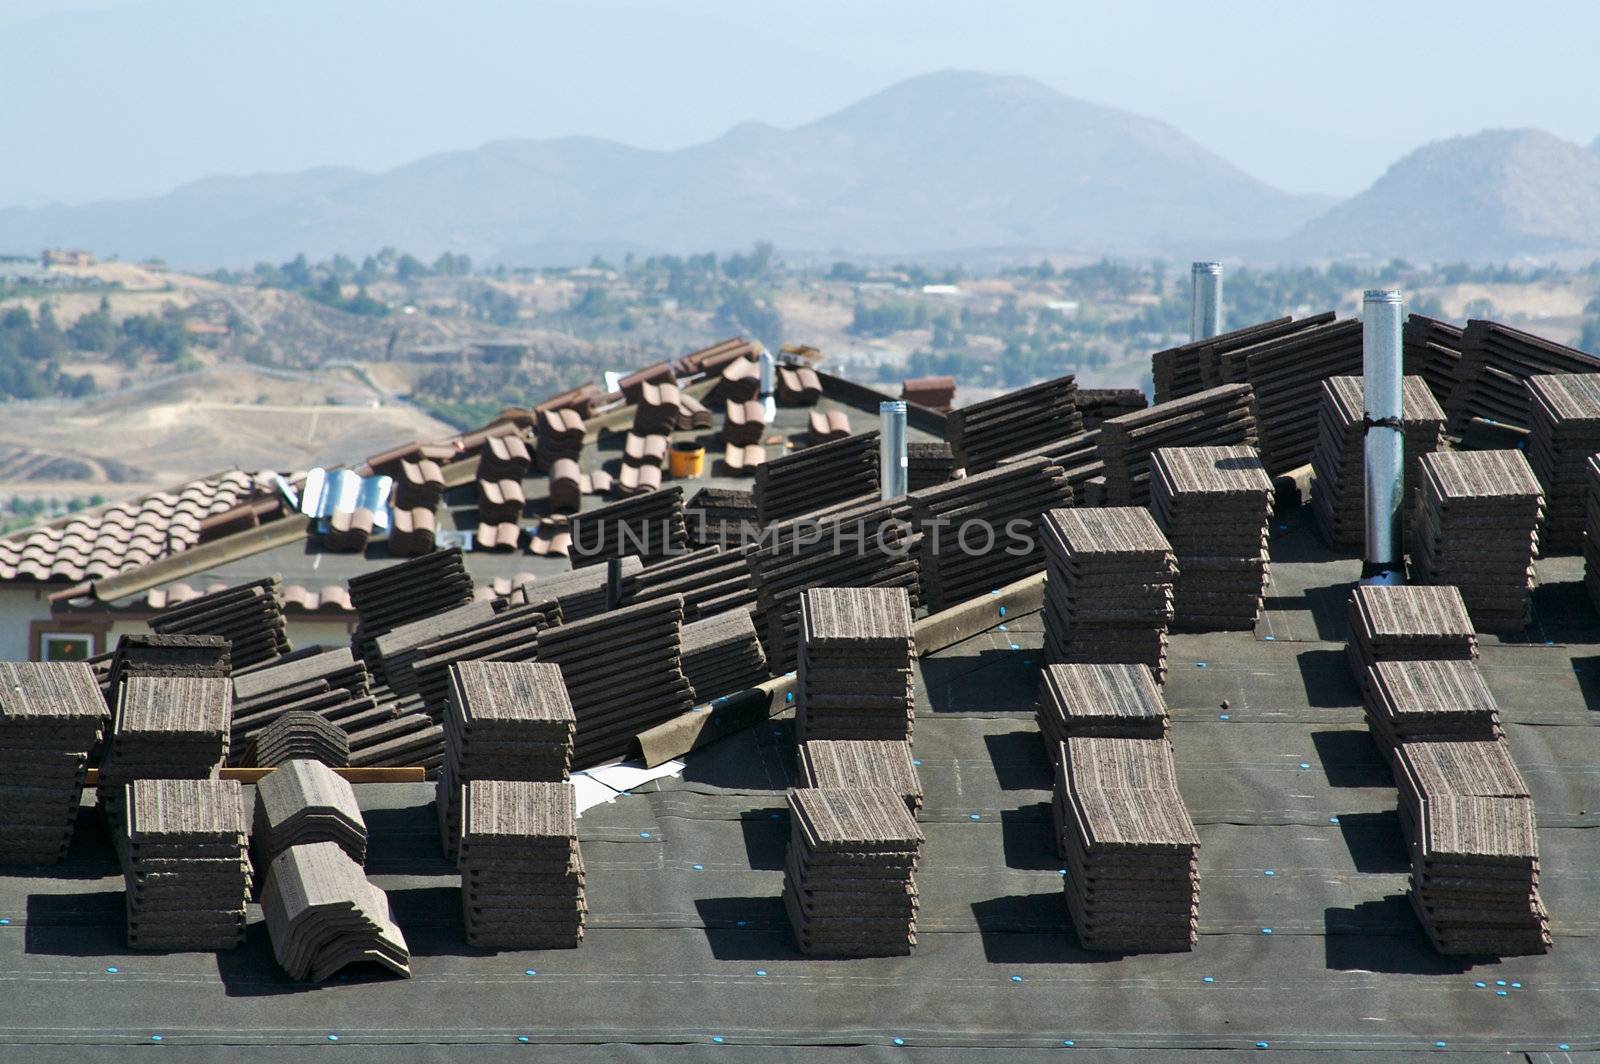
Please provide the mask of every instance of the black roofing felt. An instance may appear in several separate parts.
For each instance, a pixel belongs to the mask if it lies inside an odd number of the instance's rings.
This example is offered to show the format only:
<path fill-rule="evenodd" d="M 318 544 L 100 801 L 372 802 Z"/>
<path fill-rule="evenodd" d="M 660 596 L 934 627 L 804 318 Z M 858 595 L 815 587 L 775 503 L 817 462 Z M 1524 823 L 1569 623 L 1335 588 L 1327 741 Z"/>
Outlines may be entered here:
<path fill-rule="evenodd" d="M 103 828 L 85 813 L 66 864 L 41 874 L 0 877 L 0 1059 L 82 1060 L 82 1044 L 148 1047 L 156 1034 L 174 1060 L 277 1060 L 338 1036 L 341 1058 L 422 1060 L 461 1058 L 417 1043 L 472 1043 L 472 1059 L 498 1063 L 519 1039 L 579 1043 L 552 1060 L 601 1061 L 736 1059 L 833 1061 L 847 1056 L 783 1047 L 867 1044 L 866 1060 L 971 1061 L 978 1047 L 1004 1047 L 986 1059 L 1036 1060 L 1067 1047 L 1100 1062 L 1195 1059 L 1182 1051 L 1216 1047 L 1204 1061 L 1242 1061 L 1258 1042 L 1317 1061 L 1370 1064 L 1443 1051 L 1469 1061 L 1585 1059 L 1600 1043 L 1600 973 L 1591 944 L 1600 930 L 1600 728 L 1600 623 L 1582 595 L 1579 558 L 1541 560 L 1533 630 L 1518 640 L 1483 636 L 1479 665 L 1500 709 L 1510 751 L 1537 807 L 1542 890 L 1556 941 L 1552 954 L 1472 965 L 1444 959 L 1430 948 L 1406 902 L 1407 866 L 1392 777 L 1369 735 L 1343 648 L 1344 590 L 1360 563 L 1321 551 L 1304 512 L 1273 523 L 1274 583 L 1258 633 L 1172 634 L 1166 691 L 1179 787 L 1200 835 L 1200 941 L 1193 954 L 1108 957 L 1080 949 L 1067 914 L 1050 828 L 1050 766 L 1032 718 L 1043 636 L 1038 616 L 1023 616 L 918 663 L 915 755 L 924 793 L 917 947 L 910 957 L 844 961 L 805 960 L 795 948 L 779 898 L 789 827 L 785 790 L 795 782 L 793 724 L 782 718 L 689 755 L 685 772 L 588 811 L 577 823 L 587 869 L 588 933 L 580 949 L 489 954 L 465 946 L 456 871 L 439 850 L 429 785 L 357 786 L 369 830 L 368 873 L 388 894 L 413 954 L 409 982 L 358 971 L 314 991 L 290 982 L 277 968 L 255 910 L 245 946 L 223 954 L 137 954 L 124 949 L 121 880 Z M 77 1043 L 70 1052 L 3 1048 L 37 1041 Z"/>

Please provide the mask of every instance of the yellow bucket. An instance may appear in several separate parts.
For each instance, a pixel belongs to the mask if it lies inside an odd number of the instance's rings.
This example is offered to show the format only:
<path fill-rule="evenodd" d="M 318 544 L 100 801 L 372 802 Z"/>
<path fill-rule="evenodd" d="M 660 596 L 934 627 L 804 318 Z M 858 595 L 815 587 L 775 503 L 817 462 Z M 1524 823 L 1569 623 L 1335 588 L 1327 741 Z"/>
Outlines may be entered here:
<path fill-rule="evenodd" d="M 675 443 L 669 451 L 669 468 L 673 478 L 685 478 L 698 477 L 702 475 L 706 450 L 702 445 L 686 443 Z"/>

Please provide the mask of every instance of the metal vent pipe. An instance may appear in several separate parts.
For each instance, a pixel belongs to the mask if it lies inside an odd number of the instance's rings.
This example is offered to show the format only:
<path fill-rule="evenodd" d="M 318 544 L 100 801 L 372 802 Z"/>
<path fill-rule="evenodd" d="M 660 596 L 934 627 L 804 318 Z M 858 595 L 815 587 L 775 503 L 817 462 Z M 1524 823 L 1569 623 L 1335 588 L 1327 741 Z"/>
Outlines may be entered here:
<path fill-rule="evenodd" d="M 1218 262 L 1193 262 L 1191 270 L 1192 291 L 1191 296 L 1191 342 L 1215 336 L 1223 331 L 1222 291 L 1222 264 Z"/>
<path fill-rule="evenodd" d="M 1363 583 L 1400 583 L 1404 582 L 1403 530 L 1404 470 L 1402 327 L 1404 314 L 1402 293 L 1394 290 L 1367 290 L 1363 300 L 1363 404 L 1365 435 L 1364 451 L 1365 549 Z"/>
<path fill-rule="evenodd" d="M 769 424 L 775 419 L 775 357 L 763 346 L 759 357 L 760 377 L 760 396 L 764 412 L 764 421 Z"/>
<path fill-rule="evenodd" d="M 906 494 L 908 485 L 907 431 L 907 403 L 902 400 L 880 402 L 880 498 L 890 500 Z"/>

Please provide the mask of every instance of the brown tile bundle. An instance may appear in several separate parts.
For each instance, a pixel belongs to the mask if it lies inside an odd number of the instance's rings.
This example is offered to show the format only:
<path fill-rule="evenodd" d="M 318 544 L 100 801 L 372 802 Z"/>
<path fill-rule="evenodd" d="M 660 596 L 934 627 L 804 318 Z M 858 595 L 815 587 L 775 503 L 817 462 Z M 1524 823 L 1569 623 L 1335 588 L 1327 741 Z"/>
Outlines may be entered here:
<path fill-rule="evenodd" d="M 1459 369 L 1463 331 L 1460 327 L 1415 313 L 1407 315 L 1403 330 L 1403 364 L 1405 373 L 1422 377 L 1435 400 L 1442 405 L 1447 401 L 1459 381 Z"/>
<path fill-rule="evenodd" d="M 146 778 L 181 779 L 216 778 L 228 751 L 231 712 L 230 683 L 226 677 L 151 676 L 135 675 L 125 678 L 117 687 L 112 729 L 99 772 L 100 791 L 112 813 L 122 786 Z"/>
<path fill-rule="evenodd" d="M 722 438 L 726 444 L 739 447 L 759 443 L 766 432 L 766 426 L 763 404 L 757 399 L 753 398 L 742 402 L 730 402 L 726 404 Z"/>
<path fill-rule="evenodd" d="M 903 380 L 901 398 L 916 405 L 948 413 L 954 404 L 957 388 L 956 379 L 951 376 L 932 376 Z"/>
<path fill-rule="evenodd" d="M 946 483 L 952 479 L 954 468 L 953 454 L 948 443 L 940 442 L 908 442 L 907 447 L 907 482 L 909 492 Z"/>
<path fill-rule="evenodd" d="M 572 458 L 558 458 L 552 465 L 549 473 L 548 492 L 549 504 L 553 512 L 574 513 L 581 510 L 586 480 L 576 460 Z"/>
<path fill-rule="evenodd" d="M 477 539 L 480 549 L 514 548 L 520 536 L 520 522 L 526 501 L 522 483 L 533 460 L 523 438 L 513 432 L 489 436 L 480 451 L 477 481 L 479 502 Z"/>
<path fill-rule="evenodd" d="M 1150 404 L 1143 392 L 1136 388 L 1096 389 L 1079 388 L 1077 395 L 1077 405 L 1083 419 L 1084 431 L 1091 431 L 1110 418 L 1144 409 Z"/>
<path fill-rule="evenodd" d="M 455 855 L 460 827 L 461 787 L 470 780 L 515 780 L 560 782 L 566 780 L 571 766 L 576 717 L 559 667 L 551 663 L 469 661 L 450 666 L 451 689 L 445 721 L 446 757 L 436 785 L 436 806 L 446 855 Z"/>
<path fill-rule="evenodd" d="M 766 659 L 750 613 L 745 609 L 732 609 L 683 626 L 682 669 L 692 688 L 695 703 L 699 704 L 757 686 L 770 678 Z"/>
<path fill-rule="evenodd" d="M 892 505 L 871 501 L 815 520 L 789 521 L 774 528 L 746 558 L 757 592 L 757 611 L 766 654 L 774 675 L 796 668 L 801 634 L 801 596 L 808 588 L 905 588 L 915 609 L 919 595 L 918 563 L 912 552 L 913 545 Z"/>
<path fill-rule="evenodd" d="M 236 670 L 275 659 L 291 650 L 280 593 L 281 578 L 272 576 L 190 599 L 166 608 L 150 621 L 151 630 L 160 635 L 210 635 L 228 639 L 230 646 L 230 668 Z"/>
<path fill-rule="evenodd" d="M 250 767 L 274 768 L 295 760 L 306 760 L 334 767 L 347 767 L 350 759 L 350 738 L 338 724 L 311 710 L 298 710 L 284 713 L 249 739 L 242 763 Z"/>
<path fill-rule="evenodd" d="M 734 358 L 721 369 L 720 375 L 709 396 L 713 402 L 743 403 L 758 398 L 760 386 L 760 370 L 757 361 L 747 358 Z"/>
<path fill-rule="evenodd" d="M 676 428 L 680 431 L 708 430 L 713 426 L 714 418 L 711 410 L 698 399 L 686 392 L 681 392 L 680 396 Z"/>
<path fill-rule="evenodd" d="M 1157 352 L 1152 355 L 1152 376 L 1156 403 L 1163 403 L 1188 396 L 1225 383 L 1219 376 L 1219 359 L 1227 352 L 1330 322 L 1334 319 L 1333 311 L 1297 320 L 1285 316 Z"/>
<path fill-rule="evenodd" d="M 468 944 L 485 949 L 531 949 L 576 948 L 583 938 L 586 919 L 585 871 L 576 831 L 574 791 L 571 783 L 475 779 L 462 786 L 459 865 L 462 878 L 462 897 Z"/>
<path fill-rule="evenodd" d="M 992 469 L 1004 458 L 1033 450 L 1051 441 L 1063 439 L 1083 430 L 1083 420 L 1077 406 L 1077 383 L 1071 374 L 1016 390 L 950 411 L 946 418 L 945 438 L 951 446 L 956 467 L 965 469 L 969 475 Z"/>
<path fill-rule="evenodd" d="M 585 567 L 636 554 L 648 563 L 681 551 L 686 544 L 682 487 L 675 487 L 621 500 L 573 518 L 571 525 L 572 535 L 571 561 L 574 568 Z"/>
<path fill-rule="evenodd" d="M 381 660 L 376 651 L 377 638 L 400 626 L 470 602 L 473 596 L 473 582 L 466 569 L 462 553 L 457 547 L 435 551 L 417 558 L 351 577 L 348 582 L 351 602 L 358 614 L 359 622 L 352 640 L 353 651 L 366 662 L 378 680 L 382 679 Z"/>
<path fill-rule="evenodd" d="M 442 724 L 446 717 L 451 684 L 450 668 L 457 663 L 469 661 L 521 662 L 535 660 L 539 632 L 561 621 L 561 607 L 553 602 L 538 602 L 509 608 L 490 619 L 435 638 L 417 648 L 408 674 L 396 672 L 393 689 L 422 697 L 427 717 Z"/>
<path fill-rule="evenodd" d="M 228 677 L 232 668 L 229 641 L 223 637 L 209 635 L 129 634 L 120 637 L 111 662 L 110 681 L 113 688 L 130 676 Z"/>
<path fill-rule="evenodd" d="M 1583 543 L 1584 565 L 1584 584 L 1591 602 L 1600 612 L 1600 456 L 1591 456 L 1586 463 L 1585 533 Z"/>
<path fill-rule="evenodd" d="M 911 512 L 920 536 L 918 559 L 923 599 L 931 610 L 940 610 L 1044 570 L 1044 551 L 1038 539 L 1038 525 L 1045 511 L 1073 505 L 1072 489 L 1063 470 L 1044 456 L 1004 463 L 991 470 L 911 493 Z"/>
<path fill-rule="evenodd" d="M 1224 380 L 1248 382 L 1254 395 L 1256 424 L 1263 465 L 1275 476 L 1309 463 L 1317 440 L 1317 423 L 1307 415 L 1319 399 L 1322 381 L 1329 376 L 1360 374 L 1363 369 L 1362 323 L 1357 319 L 1347 319 L 1295 332 L 1288 336 L 1266 340 L 1221 355 Z M 1243 367 L 1242 376 L 1230 367 Z"/>
<path fill-rule="evenodd" d="M 1543 490 L 1521 451 L 1440 452 L 1423 456 L 1418 464 L 1421 476 L 1411 569 L 1414 578 L 1429 584 L 1457 586 L 1475 626 L 1480 631 L 1520 631 L 1531 621 L 1531 595 L 1534 577 L 1533 558 L 1538 546 L 1538 527 L 1543 511 Z"/>
<path fill-rule="evenodd" d="M 856 789 L 875 787 L 887 789 L 902 797 L 914 817 L 923 804 L 923 791 L 908 741 L 892 740 L 846 740 L 812 739 L 797 744 L 797 765 L 801 786 L 808 788 Z"/>
<path fill-rule="evenodd" d="M 82 662 L 0 662 L 0 807 L 6 811 L 0 819 L 0 864 L 53 864 L 66 854 L 76 821 L 89 755 L 100 739 L 106 706 L 90 665 Z"/>
<path fill-rule="evenodd" d="M 364 864 L 367 848 L 367 829 L 352 785 L 322 763 L 310 760 L 292 760 L 276 768 L 256 784 L 250 838 L 253 866 L 264 874 L 276 857 L 292 846 L 332 841 L 358 864 Z"/>
<path fill-rule="evenodd" d="M 1392 759 L 1394 751 L 1401 742 L 1448 739 L 1471 740 L 1494 740 L 1503 736 L 1497 704 L 1473 660 L 1391 660 L 1369 665 L 1361 678 L 1367 721 L 1381 751 Z"/>
<path fill-rule="evenodd" d="M 390 470 L 395 482 L 388 546 L 390 554 L 398 556 L 413 557 L 426 554 L 434 549 L 438 507 L 446 487 L 441 467 L 431 458 L 419 456 L 399 460 Z"/>
<path fill-rule="evenodd" d="M 746 490 L 705 486 L 688 499 L 685 509 L 686 534 L 690 545 L 702 547 L 715 544 L 730 547 L 742 546 L 747 536 L 753 540 L 760 530 L 753 495 Z"/>
<path fill-rule="evenodd" d="M 624 468 L 630 466 L 652 466 L 659 470 L 666 465 L 670 440 L 669 436 L 662 434 L 641 435 L 630 431 L 624 439 L 623 460 Z"/>
<path fill-rule="evenodd" d="M 186 951 L 231 950 L 244 940 L 251 870 L 246 848 L 248 829 L 240 783 L 215 779 L 141 779 L 124 786 L 121 798 L 122 815 L 114 834 L 125 880 L 128 946 L 139 949 Z"/>
<path fill-rule="evenodd" d="M 907 956 L 916 943 L 917 889 L 914 875 L 924 837 L 899 794 L 889 787 L 862 788 L 803 788 L 789 791 L 791 831 L 782 896 L 799 949 L 809 956 L 842 957 Z"/>
<path fill-rule="evenodd" d="M 1530 377 L 1526 383 L 1530 396 L 1531 432 L 1526 450 L 1530 463 L 1544 490 L 1546 505 L 1540 539 L 1541 547 L 1571 549 L 1582 545 L 1586 518 L 1587 466 L 1592 456 L 1600 450 L 1600 374 L 1553 374 Z"/>
<path fill-rule="evenodd" d="M 1246 384 L 1227 384 L 1116 417 L 1101 423 L 1097 445 L 1099 458 L 1104 464 L 1107 501 L 1114 505 L 1146 505 L 1149 499 L 1150 455 L 1161 447 L 1257 445 L 1258 440 L 1251 388 Z"/>
<path fill-rule="evenodd" d="M 1177 569 L 1170 545 L 1146 509 L 1135 507 L 1055 509 L 1046 515 L 1042 533 L 1048 558 L 1045 600 L 1046 660 L 1053 663 L 1126 663 L 1147 665 L 1158 682 L 1164 682 L 1167 627 L 1173 616 L 1172 585 Z"/>
<path fill-rule="evenodd" d="M 643 382 L 640 386 L 632 432 L 641 436 L 668 435 L 676 429 L 680 410 L 680 393 L 675 383 L 669 379 L 658 382 Z"/>
<path fill-rule="evenodd" d="M 535 427 L 536 436 L 534 458 L 536 468 L 541 472 L 550 473 L 558 460 L 565 458 L 577 461 L 582 451 L 586 429 L 584 419 L 577 411 L 570 409 L 540 410 Z"/>
<path fill-rule="evenodd" d="M 1192 950 L 1197 942 L 1199 881 L 1197 861 L 1199 838 L 1176 784 L 1170 744 L 1163 738 L 1117 738 L 1071 737 L 1057 745 L 1053 811 L 1060 850 L 1066 864 L 1064 887 L 1067 906 L 1082 945 L 1089 950 L 1123 952 L 1179 952 Z"/>
<path fill-rule="evenodd" d="M 1075 434 L 1022 455 L 1013 456 L 1003 460 L 1001 465 L 1024 461 L 1043 456 L 1061 468 L 1072 491 L 1075 504 L 1082 506 L 1104 505 L 1103 496 L 1105 465 L 1099 454 L 1100 432 L 1096 429 Z"/>
<path fill-rule="evenodd" d="M 814 369 L 806 365 L 792 366 L 779 365 L 776 369 L 775 380 L 775 398 L 781 406 L 810 406 L 818 402 L 824 393 L 821 379 Z"/>
<path fill-rule="evenodd" d="M 1273 485 L 1255 449 L 1246 446 L 1162 448 L 1152 454 L 1151 510 L 1175 554 L 1178 570 L 1173 587 L 1175 625 L 1204 630 L 1250 630 L 1255 626 L 1269 578 L 1268 529 L 1273 503 Z"/>
<path fill-rule="evenodd" d="M 1347 652 L 1357 679 L 1364 677 L 1368 666 L 1381 661 L 1412 660 L 1475 660 L 1478 652 L 1476 634 L 1459 591 L 1455 587 L 1411 585 L 1359 585 L 1353 588 L 1348 605 L 1349 637 Z"/>
<path fill-rule="evenodd" d="M 848 415 L 842 410 L 835 409 L 825 412 L 814 410 L 809 413 L 808 426 L 809 442 L 814 445 L 845 438 L 852 434 Z"/>
<path fill-rule="evenodd" d="M 319 842 L 290 846 L 269 865 L 262 894 L 262 907 L 276 959 L 292 979 L 322 983 L 351 963 L 373 962 L 404 978 L 410 976 L 408 945 L 393 915 L 386 893 L 368 880 L 363 869 L 335 842 Z"/>
<path fill-rule="evenodd" d="M 1312 494 L 1313 511 L 1324 539 L 1332 546 L 1356 550 L 1363 546 L 1365 533 L 1364 460 L 1364 383 L 1361 377 L 1343 376 L 1324 379 L 1318 417 L 1318 441 L 1312 460 L 1314 475 Z M 1444 413 L 1422 377 L 1412 375 L 1403 379 L 1403 429 L 1407 504 L 1406 523 L 1410 525 L 1420 484 L 1419 457 L 1438 450 L 1443 446 Z"/>
<path fill-rule="evenodd" d="M 572 765 L 581 769 L 636 752 L 636 736 L 641 732 L 693 709 L 693 693 L 681 670 L 682 597 L 674 596 L 618 609 L 585 620 L 569 622 L 540 632 L 538 643 L 538 660 L 558 664 L 577 720 Z"/>
<path fill-rule="evenodd" d="M 1529 395 L 1525 382 L 1533 376 L 1548 374 L 1586 374 L 1600 371 L 1600 358 L 1493 321 L 1471 320 L 1462 334 L 1457 384 L 1445 404 L 1451 434 L 1462 435 L 1476 419 L 1525 430 L 1531 427 Z"/>
<path fill-rule="evenodd" d="M 627 605 L 676 594 L 684 598 L 685 623 L 730 610 L 747 611 L 756 603 L 756 595 L 744 557 L 753 547 L 728 550 L 715 545 L 662 559 L 623 578 L 619 603 Z"/>
<path fill-rule="evenodd" d="M 1522 955 L 1548 952 L 1552 944 L 1547 915 L 1538 888 L 1539 861 L 1533 801 L 1502 740 L 1405 742 L 1396 750 L 1395 767 L 1402 825 L 1410 844 L 1412 872 L 1410 902 L 1438 952 L 1449 955 Z"/>
<path fill-rule="evenodd" d="M 1052 664 L 1043 669 L 1036 718 L 1048 754 L 1054 758 L 1061 742 L 1073 737 L 1164 739 L 1168 735 L 1169 713 L 1160 687 L 1147 666 L 1140 664 L 1099 664 Z"/>
<path fill-rule="evenodd" d="M 909 596 L 899 588 L 821 588 L 808 589 L 801 597 L 801 648 L 796 685 L 796 734 L 798 739 L 870 739 L 910 741 L 914 722 L 913 662 L 915 647 Z"/>
<path fill-rule="evenodd" d="M 234 675 L 229 744 L 229 765 L 243 765 L 248 757 L 251 741 L 274 722 L 289 713 L 313 712 L 343 729 L 362 727 L 393 715 L 387 707 L 380 708 L 371 694 L 371 682 L 364 662 L 354 658 L 348 648 L 293 654 L 267 666 L 251 669 Z"/>
<path fill-rule="evenodd" d="M 879 433 L 875 430 L 792 452 L 766 462 L 756 469 L 753 496 L 760 520 L 769 523 L 813 513 L 860 498 L 878 494 Z"/>

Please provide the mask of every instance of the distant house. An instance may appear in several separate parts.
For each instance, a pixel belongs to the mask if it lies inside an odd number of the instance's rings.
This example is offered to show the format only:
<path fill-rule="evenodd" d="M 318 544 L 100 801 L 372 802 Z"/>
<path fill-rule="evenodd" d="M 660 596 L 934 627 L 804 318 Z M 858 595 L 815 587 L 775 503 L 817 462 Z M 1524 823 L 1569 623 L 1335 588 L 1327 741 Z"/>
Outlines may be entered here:
<path fill-rule="evenodd" d="M 41 265 L 46 268 L 55 267 L 87 267 L 95 265 L 96 259 L 92 252 L 80 249 L 69 249 L 52 248 L 41 251 Z"/>
<path fill-rule="evenodd" d="M 458 363 L 477 362 L 501 365 L 521 366 L 531 352 L 531 345 L 525 341 L 515 340 L 480 339 L 441 344 L 419 345 L 406 349 L 399 357 L 406 361 L 432 363 Z"/>

